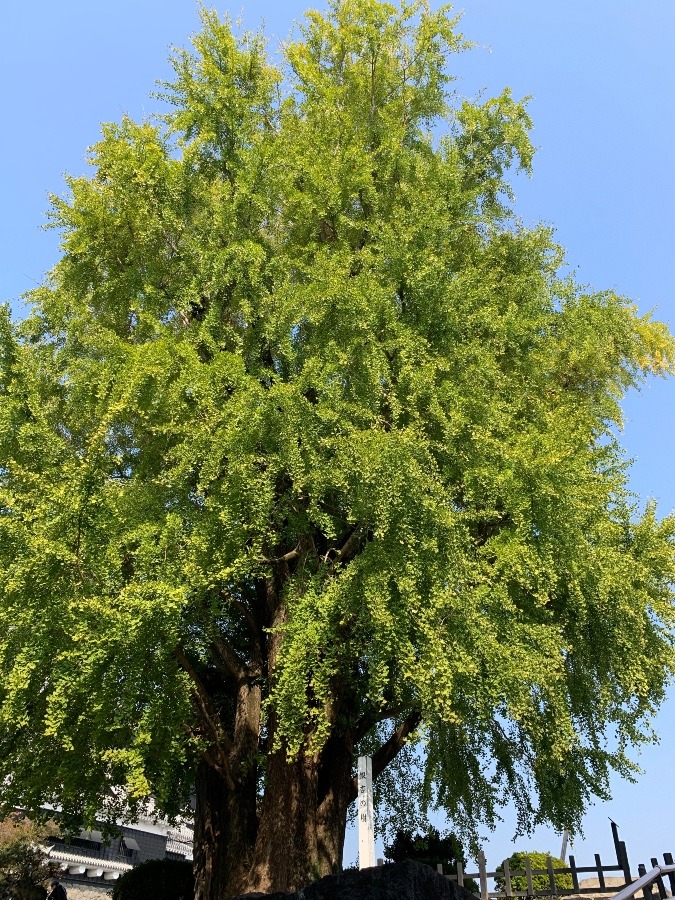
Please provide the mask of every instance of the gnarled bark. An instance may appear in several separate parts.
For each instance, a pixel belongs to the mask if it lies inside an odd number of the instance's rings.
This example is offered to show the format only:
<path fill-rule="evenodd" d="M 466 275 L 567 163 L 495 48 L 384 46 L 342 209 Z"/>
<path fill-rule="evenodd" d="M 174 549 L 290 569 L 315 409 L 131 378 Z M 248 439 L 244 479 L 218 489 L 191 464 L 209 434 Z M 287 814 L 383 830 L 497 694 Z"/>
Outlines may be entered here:
<path fill-rule="evenodd" d="M 267 753 L 263 797 L 259 797 L 257 761 L 260 751 L 261 680 L 274 678 L 286 609 L 279 596 L 289 576 L 287 558 L 279 558 L 277 577 L 267 579 L 257 615 L 266 623 L 267 634 L 256 639 L 257 653 L 246 661 L 214 641 L 212 658 L 234 699 L 233 716 L 226 725 L 187 658 L 178 659 L 195 684 L 195 704 L 213 744 L 199 767 L 195 832 L 196 900 L 223 900 L 227 896 L 252 892 L 294 891 L 325 875 L 337 872 L 341 868 L 348 806 L 355 797 L 352 770 L 356 740 L 363 736 L 360 725 L 367 730 L 383 716 L 365 722 L 355 721 L 348 686 L 335 684 L 335 701 L 329 715 L 334 726 L 322 750 L 312 755 L 305 750 L 289 760 L 284 747 L 273 751 L 276 723 L 274 711 L 270 711 L 265 738 Z M 382 748 L 380 771 L 393 758 L 419 720 L 416 715 L 400 724 Z M 350 537 L 343 548 L 349 549 Z"/>
<path fill-rule="evenodd" d="M 323 874 L 318 864 L 316 822 L 318 767 L 316 759 L 301 754 L 294 760 L 288 761 L 283 750 L 269 755 L 265 794 L 262 806 L 259 831 L 250 878 L 250 889 L 258 891 L 296 890 Z"/>
<path fill-rule="evenodd" d="M 350 801 L 352 745 L 349 736 L 332 736 L 320 757 L 301 754 L 294 760 L 288 761 L 283 750 L 269 756 L 264 798 L 257 818 L 255 814 L 255 784 L 247 783 L 246 792 L 240 783 L 234 792 L 228 789 L 225 779 L 205 762 L 200 763 L 197 781 L 197 802 L 195 818 L 195 858 L 196 900 L 221 900 L 230 895 L 258 891 L 296 890 L 316 879 L 339 870 L 343 853 L 347 808 Z"/>
<path fill-rule="evenodd" d="M 236 785 L 234 791 L 228 789 L 226 782 L 221 774 L 205 762 L 200 762 L 197 774 L 194 846 L 195 900 L 219 900 L 230 895 L 247 891 L 253 848 L 257 831 L 255 778 L 248 778 Z"/>

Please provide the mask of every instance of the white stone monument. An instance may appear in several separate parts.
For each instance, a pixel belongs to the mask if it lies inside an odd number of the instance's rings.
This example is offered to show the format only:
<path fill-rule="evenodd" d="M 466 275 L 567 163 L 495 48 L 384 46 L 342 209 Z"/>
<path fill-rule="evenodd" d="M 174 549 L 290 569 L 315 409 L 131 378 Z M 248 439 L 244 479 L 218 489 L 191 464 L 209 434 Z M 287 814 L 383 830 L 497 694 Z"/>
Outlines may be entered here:
<path fill-rule="evenodd" d="M 358 816 L 359 856 L 359 870 L 376 866 L 375 853 L 372 778 L 372 759 L 368 757 L 358 757 L 358 796 L 357 800 Z"/>

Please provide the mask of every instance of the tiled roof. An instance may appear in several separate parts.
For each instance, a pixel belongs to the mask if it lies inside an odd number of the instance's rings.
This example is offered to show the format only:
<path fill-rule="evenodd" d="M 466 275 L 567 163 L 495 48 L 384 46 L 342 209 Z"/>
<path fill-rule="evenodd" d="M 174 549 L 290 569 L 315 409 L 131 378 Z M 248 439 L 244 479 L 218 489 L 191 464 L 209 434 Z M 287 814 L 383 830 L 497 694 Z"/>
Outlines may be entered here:
<path fill-rule="evenodd" d="M 52 848 L 47 848 L 47 854 L 49 858 L 57 862 L 67 863 L 71 865 L 77 865 L 84 866 L 91 869 L 103 869 L 104 871 L 119 872 L 126 872 L 134 867 L 127 863 L 70 853 Z"/>

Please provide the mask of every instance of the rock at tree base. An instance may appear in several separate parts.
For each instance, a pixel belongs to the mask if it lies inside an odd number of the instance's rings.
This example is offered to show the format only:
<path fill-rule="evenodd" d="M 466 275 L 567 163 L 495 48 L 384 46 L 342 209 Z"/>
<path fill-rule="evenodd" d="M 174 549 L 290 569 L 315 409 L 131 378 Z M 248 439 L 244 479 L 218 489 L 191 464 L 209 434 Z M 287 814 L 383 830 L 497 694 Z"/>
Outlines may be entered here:
<path fill-rule="evenodd" d="M 278 892 L 271 894 L 252 893 L 236 897 L 231 900 L 253 900 L 258 897 L 267 900 L 332 900 L 476 900 L 475 895 L 456 883 L 440 875 L 428 866 L 410 861 L 361 870 L 348 870 L 336 875 L 330 875 L 308 886 L 304 890 L 293 893 Z"/>

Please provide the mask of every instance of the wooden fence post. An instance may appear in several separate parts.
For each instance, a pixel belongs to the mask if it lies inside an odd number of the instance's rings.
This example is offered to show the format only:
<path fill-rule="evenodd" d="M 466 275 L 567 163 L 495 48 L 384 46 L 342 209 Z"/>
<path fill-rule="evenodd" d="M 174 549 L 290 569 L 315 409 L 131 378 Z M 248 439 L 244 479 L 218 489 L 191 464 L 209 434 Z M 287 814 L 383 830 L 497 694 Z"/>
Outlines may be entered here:
<path fill-rule="evenodd" d="M 531 863 L 530 859 L 526 855 L 525 860 L 525 867 L 527 886 L 527 892 L 529 896 L 534 896 L 534 890 L 532 874 Z"/>
<path fill-rule="evenodd" d="M 503 868 L 505 888 L 505 893 L 507 897 L 512 897 L 512 890 L 510 870 L 508 859 L 503 860 Z"/>
<path fill-rule="evenodd" d="M 632 878 L 630 870 L 625 842 L 619 839 L 618 827 L 616 823 L 610 820 L 617 861 L 617 866 L 623 870 L 624 878 L 627 885 L 632 882 Z"/>
<path fill-rule="evenodd" d="M 630 867 L 628 859 L 625 841 L 620 841 L 621 855 L 621 861 L 620 865 L 622 866 L 625 880 L 627 885 L 628 884 L 632 883 L 632 876 L 630 871 Z"/>
<path fill-rule="evenodd" d="M 555 880 L 552 858 L 549 854 L 547 857 L 547 868 L 549 880 L 551 894 L 553 897 L 557 896 L 557 886 Z"/>
<path fill-rule="evenodd" d="M 621 843 L 619 838 L 618 827 L 614 821 L 610 819 L 611 824 L 611 828 L 616 855 L 617 862 L 617 866 L 622 867 L 623 863 L 621 849 Z"/>
<path fill-rule="evenodd" d="M 457 864 L 457 882 L 460 887 L 464 887 L 464 878 L 463 863 L 458 859 Z"/>
<path fill-rule="evenodd" d="M 578 874 L 574 855 L 570 854 L 569 859 L 573 884 L 573 888 L 576 893 L 578 893 L 580 889 L 579 885 Z"/>
<path fill-rule="evenodd" d="M 647 885 L 642 889 L 643 897 L 647 900 L 652 900 L 652 894 L 651 885 Z M 640 863 L 638 866 L 638 876 L 640 877 L 646 874 L 646 868 L 644 864 Z"/>
<path fill-rule="evenodd" d="M 485 853 L 481 850 L 478 855 L 478 856 L 480 887 L 481 896 L 482 900 L 489 900 L 488 896 L 487 873 L 486 860 Z"/>
<path fill-rule="evenodd" d="M 667 896 L 667 892 L 661 875 L 659 875 L 656 880 L 657 887 L 661 900 L 666 900 Z M 650 863 L 651 861 L 652 868 L 658 867 L 659 865 L 657 858 L 651 858 Z"/>
<path fill-rule="evenodd" d="M 601 859 L 599 854 L 594 854 L 595 859 L 596 867 L 598 874 L 599 886 L 600 890 L 604 891 L 606 887 L 604 873 L 602 867 Z"/>
<path fill-rule="evenodd" d="M 671 890 L 671 894 L 675 897 L 675 873 L 669 873 L 668 876 L 670 884 Z M 673 857 L 671 853 L 665 853 L 663 854 L 665 865 L 673 865 Z"/>

